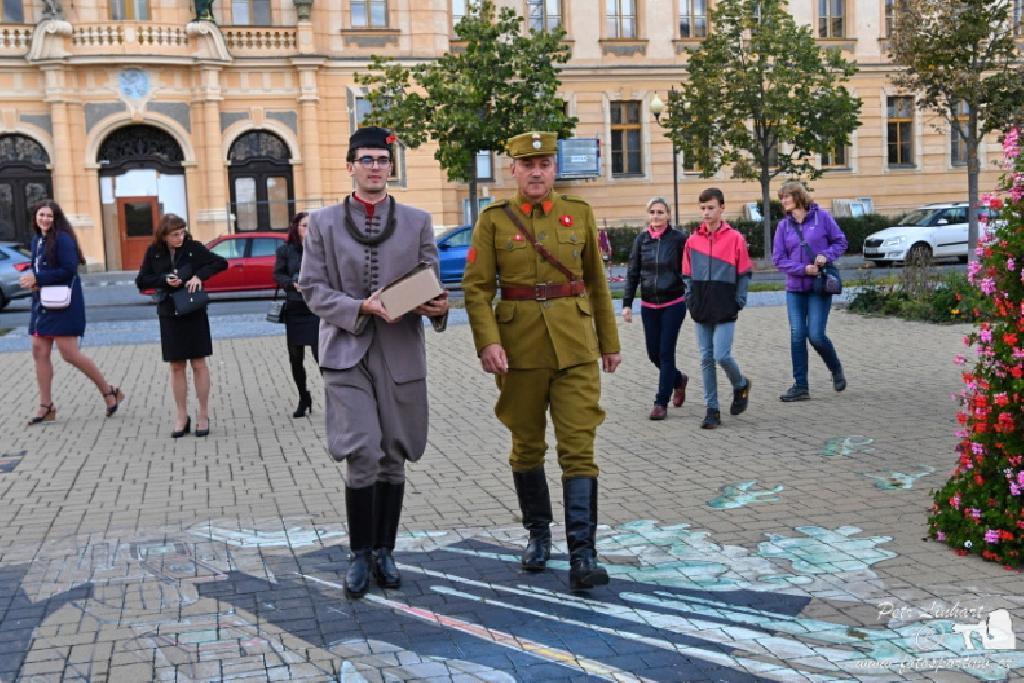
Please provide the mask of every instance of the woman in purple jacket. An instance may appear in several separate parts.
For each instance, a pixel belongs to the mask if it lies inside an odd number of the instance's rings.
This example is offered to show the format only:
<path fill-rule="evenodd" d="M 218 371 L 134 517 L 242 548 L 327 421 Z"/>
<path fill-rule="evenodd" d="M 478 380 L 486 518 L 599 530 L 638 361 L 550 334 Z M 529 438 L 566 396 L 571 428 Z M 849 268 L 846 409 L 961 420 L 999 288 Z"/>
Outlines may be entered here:
<path fill-rule="evenodd" d="M 831 306 L 832 294 L 815 294 L 813 286 L 821 268 L 839 258 L 847 249 L 847 239 L 832 216 L 812 201 L 804 186 L 799 181 L 789 181 L 780 188 L 779 197 L 786 216 L 777 224 L 773 247 L 773 262 L 780 271 L 786 273 L 787 309 L 791 335 L 791 353 L 794 383 L 779 399 L 785 402 L 801 401 L 810 399 L 808 376 L 808 340 L 832 374 L 833 387 L 837 391 L 843 391 L 847 385 L 842 366 L 832 342 L 826 335 L 826 326 Z"/>

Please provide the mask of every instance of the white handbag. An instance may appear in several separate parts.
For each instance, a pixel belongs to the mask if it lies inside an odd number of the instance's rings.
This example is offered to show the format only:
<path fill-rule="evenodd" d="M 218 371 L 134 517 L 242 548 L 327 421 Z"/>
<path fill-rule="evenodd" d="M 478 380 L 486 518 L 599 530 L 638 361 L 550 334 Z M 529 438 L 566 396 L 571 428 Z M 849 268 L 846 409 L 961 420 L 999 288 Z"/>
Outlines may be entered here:
<path fill-rule="evenodd" d="M 60 310 L 68 308 L 70 306 L 72 294 L 72 287 L 67 285 L 52 285 L 40 287 L 40 302 L 42 307 L 48 310 Z"/>

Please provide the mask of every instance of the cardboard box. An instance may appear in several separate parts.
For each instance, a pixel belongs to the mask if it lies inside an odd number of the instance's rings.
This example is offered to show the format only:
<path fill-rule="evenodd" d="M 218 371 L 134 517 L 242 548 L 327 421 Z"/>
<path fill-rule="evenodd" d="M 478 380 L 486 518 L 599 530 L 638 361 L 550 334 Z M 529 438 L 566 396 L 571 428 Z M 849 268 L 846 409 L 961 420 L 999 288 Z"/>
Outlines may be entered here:
<path fill-rule="evenodd" d="M 444 289 L 438 279 L 432 266 L 426 263 L 420 263 L 417 267 L 384 287 L 380 294 L 380 299 L 389 316 L 397 318 L 411 311 L 420 305 L 444 293 Z"/>

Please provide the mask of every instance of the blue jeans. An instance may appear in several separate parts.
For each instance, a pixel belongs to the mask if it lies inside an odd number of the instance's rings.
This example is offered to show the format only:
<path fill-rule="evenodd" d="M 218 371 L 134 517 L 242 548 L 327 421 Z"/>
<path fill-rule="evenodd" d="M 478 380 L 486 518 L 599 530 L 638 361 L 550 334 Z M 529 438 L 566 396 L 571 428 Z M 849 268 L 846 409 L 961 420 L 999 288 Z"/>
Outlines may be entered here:
<path fill-rule="evenodd" d="M 731 354 L 735 328 L 735 322 L 715 324 L 696 323 L 696 334 L 701 357 L 701 366 L 704 389 L 704 403 L 710 409 L 719 410 L 716 367 L 716 363 L 723 368 L 734 390 L 745 386 L 747 381 L 742 374 L 736 361 Z"/>
<path fill-rule="evenodd" d="M 659 370 L 658 390 L 654 401 L 658 406 L 667 407 L 672 391 L 683 374 L 677 369 L 675 356 L 678 335 L 686 314 L 686 305 L 684 300 L 664 308 L 649 308 L 641 306 L 641 315 L 645 336 L 646 348 L 649 359 Z"/>
<path fill-rule="evenodd" d="M 796 385 L 803 388 L 809 388 L 808 375 L 809 365 L 807 340 L 821 357 L 828 369 L 833 373 L 840 371 L 842 366 L 832 343 L 825 333 L 827 322 L 831 307 L 832 295 L 818 295 L 811 292 L 786 292 L 787 310 L 791 334 L 791 354 L 794 380 Z"/>

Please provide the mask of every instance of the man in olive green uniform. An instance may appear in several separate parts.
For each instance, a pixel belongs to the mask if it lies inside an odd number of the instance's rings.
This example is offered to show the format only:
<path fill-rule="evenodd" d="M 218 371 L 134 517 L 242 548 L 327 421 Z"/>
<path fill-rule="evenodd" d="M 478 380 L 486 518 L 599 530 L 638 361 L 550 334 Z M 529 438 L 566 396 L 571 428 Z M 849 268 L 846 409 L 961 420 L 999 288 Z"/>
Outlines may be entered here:
<path fill-rule="evenodd" d="M 463 282 L 466 307 L 483 370 L 496 374 L 500 394 L 494 412 L 512 433 L 511 469 L 525 525 L 531 536 L 521 562 L 526 571 L 542 571 L 550 554 L 552 510 L 544 471 L 546 412 L 550 409 L 562 474 L 567 538 L 570 555 L 570 582 L 574 591 L 608 583 L 607 572 L 597 564 L 595 539 L 597 520 L 597 470 L 593 449 L 596 430 L 606 414 L 599 406 L 600 378 L 596 361 L 600 358 L 604 372 L 614 372 L 620 362 L 619 341 L 592 209 L 580 198 L 554 194 L 556 134 L 536 131 L 511 138 L 506 145 L 519 191 L 513 200 L 495 202 L 483 210 L 475 227 Z M 502 296 L 492 310 L 495 294 Z"/>

